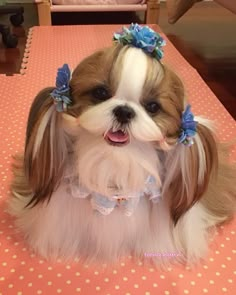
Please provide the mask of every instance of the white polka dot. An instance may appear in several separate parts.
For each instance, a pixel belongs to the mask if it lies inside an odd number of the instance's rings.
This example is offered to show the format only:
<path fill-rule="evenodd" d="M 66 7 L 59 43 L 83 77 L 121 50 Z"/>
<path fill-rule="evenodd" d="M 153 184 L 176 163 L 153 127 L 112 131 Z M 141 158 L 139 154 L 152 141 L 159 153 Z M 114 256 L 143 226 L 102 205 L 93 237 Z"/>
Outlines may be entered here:
<path fill-rule="evenodd" d="M 172 286 L 176 286 L 177 285 L 176 282 L 172 282 L 172 284 L 171 282 Z"/>
<path fill-rule="evenodd" d="M 202 277 L 202 274 L 201 273 L 197 273 L 197 277 Z"/>
<path fill-rule="evenodd" d="M 140 260 L 138 263 L 139 266 L 142 266 L 143 264 Z"/>
<path fill-rule="evenodd" d="M 72 283 L 70 282 L 72 281 L 68 280 L 67 279 L 66 284 L 70 285 Z"/>
<path fill-rule="evenodd" d="M 151 272 L 152 272 L 156 271 L 152 268 L 149 268 L 150 273 Z"/>
<path fill-rule="evenodd" d="M 76 292 L 80 292 L 81 290 L 81 288 L 76 288 Z"/>
<path fill-rule="evenodd" d="M 160 275 L 161 280 L 162 279 L 165 279 L 165 276 L 164 275 Z"/>
<path fill-rule="evenodd" d="M 13 288 L 13 284 L 9 284 L 8 287 L 9 288 Z"/>
<path fill-rule="evenodd" d="M 57 273 L 57 277 L 62 277 L 62 274 L 61 273 Z"/>
<path fill-rule="evenodd" d="M 151 294 L 148 290 L 147 292 L 146 290 L 145 295 L 151 295 Z"/>
<path fill-rule="evenodd" d="M 209 258 L 209 261 L 213 262 L 215 260 L 212 258 L 213 257 Z"/>
<path fill-rule="evenodd" d="M 86 283 L 90 283 L 90 280 L 88 279 L 85 280 Z"/>
<path fill-rule="evenodd" d="M 32 287 L 33 284 L 30 282 L 29 284 L 28 282 L 28 287 Z"/>
<path fill-rule="evenodd" d="M 33 270 L 35 269 L 31 267 L 29 270 L 31 272 L 35 271 Z"/>
<path fill-rule="evenodd" d="M 50 286 L 52 285 L 52 282 L 50 281 L 49 280 L 47 284 Z"/>
<path fill-rule="evenodd" d="M 96 288 L 96 291 L 100 291 L 101 289 L 101 287 L 100 286 L 96 286 L 95 290 Z"/>
<path fill-rule="evenodd" d="M 22 280 L 24 279 L 24 276 L 21 275 L 20 277 L 19 275 L 19 279 Z"/>
<path fill-rule="evenodd" d="M 123 261 L 120 265 L 123 267 L 124 265 L 125 267 L 125 263 Z"/>
<path fill-rule="evenodd" d="M 113 274 L 117 274 L 117 270 L 113 270 Z M 132 273 L 132 270 L 131 271 Z"/>
<path fill-rule="evenodd" d="M 203 291 L 203 293 L 208 293 L 208 289 L 204 288 Z"/>
<path fill-rule="evenodd" d="M 146 276 L 142 276 L 142 280 L 146 280 L 148 278 Z"/>
<path fill-rule="evenodd" d="M 207 265 L 203 265 L 204 270 L 205 269 L 208 269 L 208 266 Z"/>
<path fill-rule="evenodd" d="M 230 261 L 233 259 L 230 257 L 226 257 L 227 260 Z"/>
<path fill-rule="evenodd" d="M 209 282 L 210 284 L 214 284 L 215 283 L 214 280 L 210 280 Z"/>
<path fill-rule="evenodd" d="M 223 248 L 226 246 L 222 243 L 221 245 L 220 243 L 220 247 Z"/>
<path fill-rule="evenodd" d="M 233 283 L 233 280 L 232 279 L 228 279 L 229 284 L 230 283 Z"/>
<path fill-rule="evenodd" d="M 4 281 L 5 279 L 5 277 L 0 277 L 0 281 Z"/>
<path fill-rule="evenodd" d="M 158 284 L 157 283 L 153 283 L 153 287 L 156 287 L 154 288 L 158 287 Z"/>
<path fill-rule="evenodd" d="M 62 293 L 62 290 L 61 289 L 57 289 L 57 293 Z"/>
<path fill-rule="evenodd" d="M 115 285 L 115 289 L 117 290 L 121 288 L 120 287 L 119 285 Z"/>
<path fill-rule="evenodd" d="M 97 275 L 100 273 L 97 271 L 95 271 L 94 274 Z"/>
<path fill-rule="evenodd" d="M 131 273 L 135 273 L 136 272 L 135 269 L 131 269 Z"/>
<path fill-rule="evenodd" d="M 71 266 L 70 265 L 66 265 L 66 269 L 71 269 Z"/>
<path fill-rule="evenodd" d="M 222 268 L 226 268 L 226 265 L 224 264 L 221 265 Z"/>
<path fill-rule="evenodd" d="M 224 238 L 228 241 L 231 239 L 228 237 Z"/>
<path fill-rule="evenodd" d="M 222 290 L 223 292 L 227 292 L 228 291 L 227 288 L 223 287 Z"/>
<path fill-rule="evenodd" d="M 164 291 L 164 294 L 166 295 L 170 295 L 170 292 L 168 291 Z"/>
<path fill-rule="evenodd" d="M 190 284 L 194 286 L 195 285 L 196 285 L 195 281 L 191 281 Z"/>
<path fill-rule="evenodd" d="M 105 283 L 106 282 L 109 282 L 109 278 L 104 278 Z M 123 279 L 124 279 L 124 278 L 123 277 Z"/>
<path fill-rule="evenodd" d="M 53 269 L 50 265 L 48 268 L 48 270 L 52 270 Z M 58 290 L 60 290 L 59 288 Z"/>
<path fill-rule="evenodd" d="M 138 284 L 134 284 L 134 288 L 139 288 L 139 285 Z"/>
<path fill-rule="evenodd" d="M 15 269 L 11 269 L 10 272 L 13 273 L 15 272 Z"/>
<path fill-rule="evenodd" d="M 80 273 L 78 272 L 75 273 L 76 276 L 80 276 Z"/>
<path fill-rule="evenodd" d="M 216 276 L 220 276 L 220 273 L 218 272 L 216 272 Z"/>
<path fill-rule="evenodd" d="M 215 252 L 217 255 L 220 254 L 220 253 L 217 249 Z"/>
<path fill-rule="evenodd" d="M 185 276 L 183 274 L 179 274 L 179 278 L 183 278 Z"/>
<path fill-rule="evenodd" d="M 37 294 L 42 294 L 42 290 L 37 290 Z"/>
<path fill-rule="evenodd" d="M 189 290 L 186 290 L 185 288 L 184 293 L 185 294 L 189 294 Z"/>

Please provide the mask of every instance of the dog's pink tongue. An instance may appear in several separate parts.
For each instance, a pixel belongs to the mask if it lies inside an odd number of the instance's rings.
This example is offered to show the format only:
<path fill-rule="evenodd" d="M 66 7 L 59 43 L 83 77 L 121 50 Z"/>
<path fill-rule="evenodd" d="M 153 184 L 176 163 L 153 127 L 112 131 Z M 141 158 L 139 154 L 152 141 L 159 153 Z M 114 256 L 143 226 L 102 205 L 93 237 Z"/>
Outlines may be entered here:
<path fill-rule="evenodd" d="M 120 130 L 119 130 L 115 132 L 112 132 L 111 130 L 107 133 L 107 137 L 108 137 L 110 141 L 121 143 L 126 142 L 128 139 L 128 134 L 125 133 Z"/>

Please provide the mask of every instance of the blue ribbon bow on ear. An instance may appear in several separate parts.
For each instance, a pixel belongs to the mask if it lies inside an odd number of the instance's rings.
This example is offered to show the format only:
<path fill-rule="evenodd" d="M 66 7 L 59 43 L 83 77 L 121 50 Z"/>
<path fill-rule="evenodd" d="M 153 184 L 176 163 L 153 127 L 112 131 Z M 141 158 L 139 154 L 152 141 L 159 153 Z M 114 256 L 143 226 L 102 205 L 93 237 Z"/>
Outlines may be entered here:
<path fill-rule="evenodd" d="M 197 127 L 197 123 L 198 122 L 194 121 L 194 116 L 192 112 L 191 111 L 191 106 L 189 105 L 187 105 L 186 109 L 183 113 L 182 118 L 181 129 L 181 133 L 179 137 L 178 142 L 182 143 L 187 146 L 190 146 L 194 144 L 193 139 L 194 135 L 195 137 Z"/>
<path fill-rule="evenodd" d="M 71 72 L 69 68 L 68 64 L 64 64 L 63 67 L 59 68 L 57 73 L 56 82 L 56 87 L 50 94 L 54 100 L 55 106 L 56 104 L 56 109 L 58 112 L 62 112 L 67 110 L 68 104 L 69 106 L 72 102 L 70 95 L 70 87 L 69 83 L 71 78 Z"/>

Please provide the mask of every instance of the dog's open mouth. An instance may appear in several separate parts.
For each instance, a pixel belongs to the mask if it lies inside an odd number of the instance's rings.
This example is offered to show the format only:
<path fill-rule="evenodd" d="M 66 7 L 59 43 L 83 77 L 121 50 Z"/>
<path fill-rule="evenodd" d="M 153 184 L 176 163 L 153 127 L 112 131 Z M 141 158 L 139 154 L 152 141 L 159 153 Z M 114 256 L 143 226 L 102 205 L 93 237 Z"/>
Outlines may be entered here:
<path fill-rule="evenodd" d="M 112 131 L 112 129 L 110 129 L 104 136 L 104 138 L 107 142 L 108 144 L 116 146 L 123 146 L 129 143 L 129 134 L 125 131 L 120 129 L 116 131 Z"/>

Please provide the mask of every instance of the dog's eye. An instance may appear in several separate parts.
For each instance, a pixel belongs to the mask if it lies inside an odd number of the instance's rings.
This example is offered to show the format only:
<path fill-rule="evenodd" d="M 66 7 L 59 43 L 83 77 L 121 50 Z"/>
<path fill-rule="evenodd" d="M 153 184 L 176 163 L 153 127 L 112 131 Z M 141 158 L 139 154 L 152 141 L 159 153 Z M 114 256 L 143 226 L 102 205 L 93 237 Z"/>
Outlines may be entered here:
<path fill-rule="evenodd" d="M 97 87 L 92 90 L 92 95 L 95 99 L 100 101 L 104 101 L 110 98 L 111 97 L 109 92 L 105 87 L 101 86 Z"/>
<path fill-rule="evenodd" d="M 144 107 L 145 107 L 146 111 L 152 114 L 156 114 L 160 109 L 160 105 L 156 102 L 155 101 L 151 101 L 147 103 L 146 103 Z"/>

